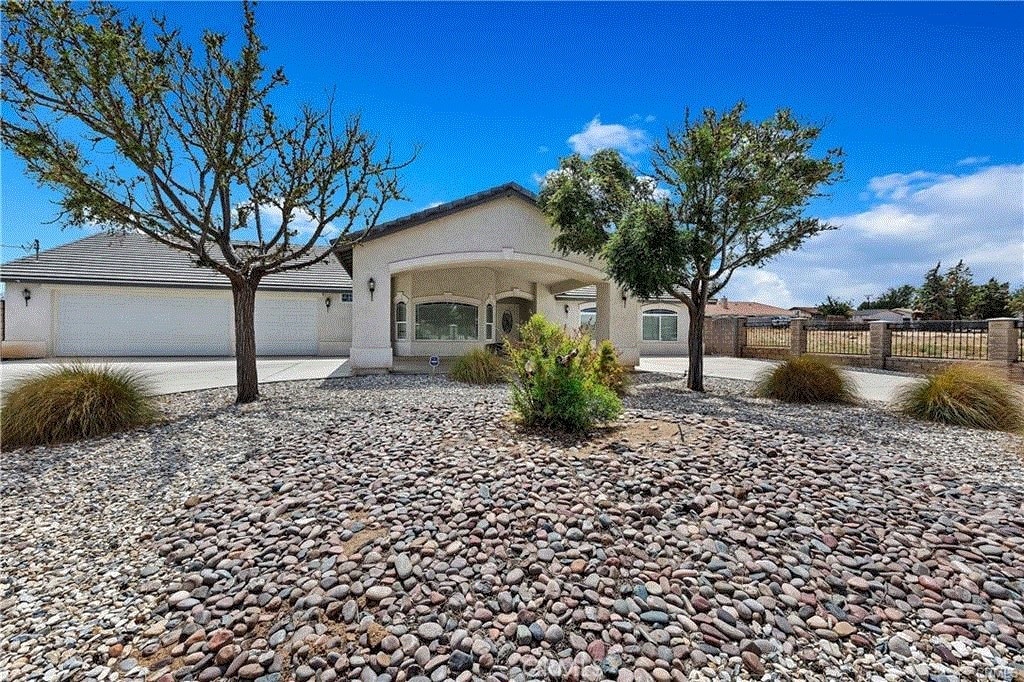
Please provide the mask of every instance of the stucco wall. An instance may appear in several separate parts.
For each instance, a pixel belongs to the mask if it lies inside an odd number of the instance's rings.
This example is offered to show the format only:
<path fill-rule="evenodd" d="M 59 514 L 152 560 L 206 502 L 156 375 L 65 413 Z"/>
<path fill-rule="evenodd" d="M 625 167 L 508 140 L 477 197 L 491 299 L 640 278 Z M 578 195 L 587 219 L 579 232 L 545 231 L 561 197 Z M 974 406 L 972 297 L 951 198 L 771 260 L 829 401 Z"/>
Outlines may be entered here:
<path fill-rule="evenodd" d="M 353 333 L 351 357 L 353 369 L 385 369 L 391 367 L 393 352 L 392 302 L 399 291 L 411 300 L 417 297 L 411 288 L 416 276 L 429 271 L 442 272 L 423 280 L 435 296 L 461 296 L 483 302 L 485 287 L 490 295 L 519 286 L 532 295 L 536 311 L 555 321 L 565 318 L 564 303 L 555 299 L 555 293 L 605 280 L 603 272 L 586 257 L 574 254 L 563 257 L 551 250 L 553 231 L 536 207 L 516 196 L 502 198 L 356 245 L 353 250 Z M 476 343 L 452 344 L 445 342 L 395 344 L 398 354 L 456 354 L 487 342 L 483 338 Z M 622 338 L 612 338 L 628 358 L 637 354 L 636 332 L 632 318 L 628 324 L 615 324 L 615 330 Z M 372 277 L 375 287 L 372 297 L 367 283 Z M 464 280 L 462 267 L 473 271 Z M 414 335 L 414 321 L 410 320 L 409 335 Z M 459 268 L 456 272 L 444 273 L 445 268 Z M 414 272 L 412 281 L 403 275 Z M 615 311 L 614 316 L 619 318 L 624 312 Z"/>

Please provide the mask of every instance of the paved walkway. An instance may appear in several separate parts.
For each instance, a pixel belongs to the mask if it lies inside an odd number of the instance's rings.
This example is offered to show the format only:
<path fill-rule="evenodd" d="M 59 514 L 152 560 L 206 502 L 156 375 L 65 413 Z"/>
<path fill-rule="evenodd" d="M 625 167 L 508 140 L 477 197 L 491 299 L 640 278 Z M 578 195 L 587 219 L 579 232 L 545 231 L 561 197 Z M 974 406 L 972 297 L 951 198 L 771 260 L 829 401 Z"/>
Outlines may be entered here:
<path fill-rule="evenodd" d="M 916 381 L 918 379 L 898 375 L 859 371 L 846 368 L 853 378 L 862 397 L 869 400 L 886 402 L 892 400 L 901 388 Z M 725 357 L 705 357 L 705 376 L 745 380 L 754 380 L 760 372 L 772 367 L 777 363 L 761 360 Z M 685 373 L 688 365 L 688 357 L 671 357 L 659 358 L 649 357 L 641 359 L 640 370 L 670 373 Z"/>
<path fill-rule="evenodd" d="M 157 395 L 235 385 L 235 361 L 230 358 L 131 358 L 111 360 L 98 359 L 87 362 L 133 367 L 149 377 Z M 347 358 L 266 358 L 257 361 L 260 383 L 345 377 L 351 374 Z M 900 388 L 915 380 L 907 377 L 850 370 L 861 395 L 869 400 L 890 401 Z M 771 361 L 718 357 L 706 357 L 705 362 L 706 376 L 745 380 L 752 380 L 762 371 L 773 366 Z M 39 360 L 7 361 L 0 363 L 0 384 L 5 389 L 20 377 L 56 364 L 53 359 Z M 687 357 L 650 358 L 641 359 L 640 370 L 685 374 Z M 429 366 L 424 362 L 398 364 L 395 369 L 401 373 L 429 373 Z M 439 371 L 447 369 L 442 365 Z"/>
<path fill-rule="evenodd" d="M 120 358 L 86 360 L 90 363 L 132 367 L 148 377 L 158 395 L 220 387 L 234 386 L 236 382 L 236 364 L 234 358 Z M 260 358 L 256 364 L 260 383 L 343 377 L 349 375 L 348 358 Z M 58 363 L 51 359 L 39 360 L 5 361 L 0 364 L 0 384 L 5 389 L 19 378 Z"/>

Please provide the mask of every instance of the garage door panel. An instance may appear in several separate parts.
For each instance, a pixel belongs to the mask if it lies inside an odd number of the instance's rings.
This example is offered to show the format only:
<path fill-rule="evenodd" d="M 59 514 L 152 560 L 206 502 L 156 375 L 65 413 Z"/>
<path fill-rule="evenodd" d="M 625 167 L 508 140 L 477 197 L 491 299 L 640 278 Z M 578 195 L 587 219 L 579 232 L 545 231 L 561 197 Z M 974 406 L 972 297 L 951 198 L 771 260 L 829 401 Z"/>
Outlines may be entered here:
<path fill-rule="evenodd" d="M 64 293 L 59 297 L 56 322 L 56 354 L 67 356 L 153 356 L 207 355 L 222 356 L 231 354 L 229 335 L 231 320 L 231 303 L 228 297 L 193 295 L 136 295 L 117 293 Z"/>
<path fill-rule="evenodd" d="M 322 304 L 319 297 L 299 298 L 283 298 L 257 295 L 255 313 L 256 343 L 257 355 L 265 356 L 282 355 L 317 355 L 317 338 L 316 323 L 318 306 Z"/>

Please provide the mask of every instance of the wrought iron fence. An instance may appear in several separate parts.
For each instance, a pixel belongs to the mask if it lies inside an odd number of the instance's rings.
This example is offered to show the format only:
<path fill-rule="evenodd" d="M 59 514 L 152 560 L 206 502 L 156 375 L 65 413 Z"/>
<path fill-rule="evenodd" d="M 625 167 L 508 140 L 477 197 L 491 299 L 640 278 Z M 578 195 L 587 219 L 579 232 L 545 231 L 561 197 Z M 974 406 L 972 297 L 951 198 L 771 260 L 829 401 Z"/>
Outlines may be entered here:
<path fill-rule="evenodd" d="M 906 357 L 985 360 L 987 356 L 988 321 L 950 320 L 921 320 L 890 324 L 891 336 L 891 356 Z"/>
<path fill-rule="evenodd" d="M 747 318 L 745 325 L 745 345 L 750 347 L 771 348 L 790 348 L 790 330 L 788 325 L 773 324 L 772 320 L 761 320 L 754 318 Z"/>
<path fill-rule="evenodd" d="M 837 320 L 835 321 L 810 321 L 807 325 L 807 352 L 823 354 L 861 355 L 868 355 L 870 351 L 870 327 L 868 322 L 861 322 Z"/>

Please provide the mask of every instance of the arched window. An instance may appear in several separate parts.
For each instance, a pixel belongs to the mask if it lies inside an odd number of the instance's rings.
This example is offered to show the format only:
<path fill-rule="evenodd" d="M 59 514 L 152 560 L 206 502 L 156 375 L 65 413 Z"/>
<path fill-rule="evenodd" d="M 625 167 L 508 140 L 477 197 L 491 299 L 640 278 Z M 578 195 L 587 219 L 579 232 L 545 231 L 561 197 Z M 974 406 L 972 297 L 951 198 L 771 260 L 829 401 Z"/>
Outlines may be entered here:
<path fill-rule="evenodd" d="M 395 305 L 395 333 L 396 339 L 401 340 L 407 339 L 407 303 L 400 301 Z"/>
<path fill-rule="evenodd" d="M 485 331 L 487 340 L 492 340 L 494 335 L 494 306 L 491 304 L 487 304 L 485 314 Z"/>
<path fill-rule="evenodd" d="M 597 314 L 596 307 L 582 308 L 580 314 L 580 329 L 588 332 L 592 332 L 596 326 L 596 320 Z"/>
<path fill-rule="evenodd" d="M 652 309 L 643 311 L 642 320 L 643 341 L 678 341 L 678 314 L 670 309 Z"/>
<path fill-rule="evenodd" d="M 416 304 L 415 340 L 474 341 L 478 339 L 478 307 L 474 305 L 446 302 Z"/>

